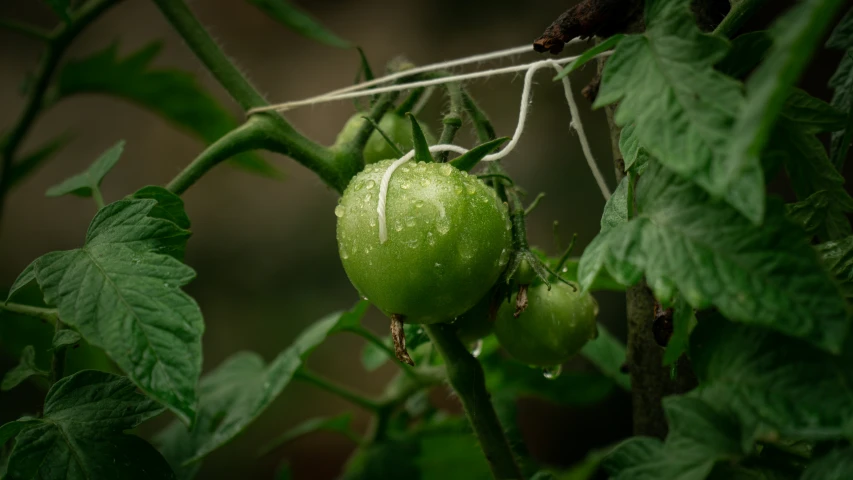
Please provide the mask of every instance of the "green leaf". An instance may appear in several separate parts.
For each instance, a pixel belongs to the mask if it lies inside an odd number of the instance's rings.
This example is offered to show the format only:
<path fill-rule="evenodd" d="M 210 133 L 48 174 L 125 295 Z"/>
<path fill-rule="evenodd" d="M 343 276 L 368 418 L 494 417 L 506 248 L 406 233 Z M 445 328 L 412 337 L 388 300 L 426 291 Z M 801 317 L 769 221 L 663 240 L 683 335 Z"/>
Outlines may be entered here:
<path fill-rule="evenodd" d="M 362 350 L 361 359 L 363 367 L 369 372 L 374 371 L 387 363 L 389 359 L 386 351 L 378 347 L 373 342 L 367 342 Z M 387 336 L 382 339 L 387 346 L 392 347 L 391 336 Z"/>
<path fill-rule="evenodd" d="M 10 174 L 10 187 L 16 185 L 32 173 L 46 161 L 51 157 L 57 153 L 71 141 L 72 137 L 68 134 L 62 134 L 50 140 L 31 152 L 25 155 L 13 165 Z"/>
<path fill-rule="evenodd" d="M 300 437 L 314 432 L 323 431 L 335 432 L 350 436 L 355 436 L 351 430 L 352 414 L 348 412 L 332 417 L 322 417 L 312 418 L 305 421 L 288 430 L 265 445 L 258 454 L 264 455 L 279 447 Z"/>
<path fill-rule="evenodd" d="M 853 374 L 849 367 L 853 352 L 849 341 L 842 356 L 830 355 L 803 342 L 759 327 L 730 323 L 721 316 L 715 315 L 699 323 L 690 338 L 690 359 L 702 386 L 692 394 L 714 405 L 725 405 L 738 416 L 746 431 L 772 430 L 785 437 L 811 439 L 818 439 L 853 436 L 853 404 L 849 401 L 853 393 Z"/>
<path fill-rule="evenodd" d="M 232 356 L 214 370 L 203 377 L 200 384 L 200 399 L 198 420 L 191 430 L 176 421 L 159 435 L 157 441 L 166 457 L 176 470 L 181 478 L 190 478 L 199 467 L 199 461 L 214 450 L 220 448 L 242 432 L 276 399 L 311 352 L 333 333 L 358 324 L 369 306 L 368 302 L 360 301 L 349 312 L 337 312 L 320 319 L 301 333 L 290 347 L 282 352 L 268 365 L 255 353 L 241 352 Z"/>
<path fill-rule="evenodd" d="M 815 235 L 825 223 L 828 213 L 830 197 L 825 190 L 819 190 L 802 201 L 786 205 L 787 217 L 794 223 L 802 227 L 805 232 L 809 235 Z"/>
<path fill-rule="evenodd" d="M 650 156 L 646 150 L 641 146 L 635 132 L 635 125 L 634 123 L 622 127 L 619 143 L 619 148 L 622 155 L 626 172 L 633 172 L 638 175 L 642 175 L 647 165 Z"/>
<path fill-rule="evenodd" d="M 502 146 L 506 141 L 510 140 L 510 137 L 500 137 L 477 146 L 449 162 L 453 166 L 458 169 L 466 172 L 472 170 L 482 159 Z"/>
<path fill-rule="evenodd" d="M 170 221 L 148 216 L 158 203 L 150 199 L 116 201 L 100 210 L 90 225 L 84 247 L 73 250 L 48 253 L 35 262 L 36 276 L 48 304 L 56 305 L 64 322 L 73 327 L 90 343 L 103 349 L 142 390 L 171 409 L 185 422 L 191 423 L 195 416 L 196 386 L 201 369 L 201 336 L 205 326 L 197 303 L 179 288 L 194 278 L 196 272 L 174 258 L 157 252 L 172 252 L 186 240 L 188 233 Z"/>
<path fill-rule="evenodd" d="M 619 184 L 614 192 L 606 202 L 601 220 L 601 231 L 605 231 L 628 222 L 629 213 L 628 202 L 634 200 L 627 197 L 630 190 L 631 177 L 625 176 Z"/>
<path fill-rule="evenodd" d="M 601 271 L 588 290 L 593 292 L 603 290 L 623 292 L 626 290 L 626 286 L 618 282 L 609 275 L 606 271 Z M 579 258 L 569 258 L 565 263 L 560 275 L 564 279 L 571 282 L 578 282 L 578 276 Z M 551 259 L 551 265 L 556 265 L 559 259 Z"/>
<path fill-rule="evenodd" d="M 622 367 L 626 361 L 626 350 L 625 345 L 614 336 L 602 325 L 598 324 L 598 334 L 597 338 L 587 343 L 581 351 L 581 355 L 592 363 L 605 375 L 609 377 L 625 390 L 630 391 L 630 376 L 622 371 Z"/>
<path fill-rule="evenodd" d="M 717 198 L 722 198 L 756 222 L 762 218 L 764 198 L 764 180 L 758 159 L 739 161 L 727 153 L 731 129 L 743 99 L 739 83 L 712 68 L 727 52 L 727 42 L 719 37 L 702 33 L 696 25 L 690 10 L 689 0 L 656 0 L 646 2 L 646 30 L 644 34 L 625 36 L 603 70 L 601 86 L 595 103 L 596 107 L 619 102 L 614 119 L 621 127 L 634 123 L 633 133 L 642 147 L 672 170 L 698 184 Z"/>
<path fill-rule="evenodd" d="M 48 189 L 46 193 L 47 197 L 56 197 L 64 195 L 71 194 L 83 197 L 89 197 L 93 195 L 93 191 L 99 190 L 100 185 L 106 175 L 118 161 L 123 151 L 125 142 L 122 140 L 102 154 L 97 160 L 84 171 L 67 179 L 61 183 Z"/>
<path fill-rule="evenodd" d="M 615 480 L 640 479 L 673 480 L 703 480 L 709 475 L 717 462 L 737 460 L 748 452 L 751 445 L 745 441 L 736 420 L 732 415 L 715 410 L 710 404 L 692 397 L 666 397 L 664 401 L 664 408 L 669 425 L 669 433 L 663 445 L 656 440 L 644 437 L 635 437 L 619 445 L 604 461 L 604 465 Z"/>
<path fill-rule="evenodd" d="M 812 462 L 803 474 L 800 480 L 845 480 L 853 478 L 853 448 L 849 447 L 836 450 Z"/>
<path fill-rule="evenodd" d="M 71 22 L 71 18 L 69 12 L 70 6 L 68 0 L 43 0 L 64 22 L 69 23 Z"/>
<path fill-rule="evenodd" d="M 410 113 L 407 113 L 411 121 L 413 142 L 415 153 L 414 160 L 418 162 L 433 162 L 434 160 L 429 150 L 429 146 L 423 132 L 414 115 Z"/>
<path fill-rule="evenodd" d="M 838 171 L 842 171 L 853 136 L 853 9 L 851 9 L 836 27 L 827 42 L 827 47 L 845 50 L 844 54 L 836 71 L 829 81 L 829 85 L 834 91 L 831 104 L 839 110 L 847 114 L 847 123 L 843 130 L 832 134 L 830 151 L 832 162 Z"/>
<path fill-rule="evenodd" d="M 308 13 L 296 7 L 289 0 L 247 0 L 252 4 L 289 29 L 305 37 L 332 47 L 345 48 L 353 47 L 351 43 L 339 37 L 324 27 Z"/>
<path fill-rule="evenodd" d="M 31 425 L 38 424 L 39 420 L 34 417 L 25 417 L 15 421 L 9 422 L 0 426 L 0 446 L 4 445 L 9 441 L 16 437 L 19 433 L 26 429 Z"/>
<path fill-rule="evenodd" d="M 581 259 L 578 276 L 580 284 L 587 289 L 601 270 L 606 268 L 615 279 L 626 284 L 638 283 L 644 274 L 649 284 L 655 289 L 662 285 L 675 286 L 692 307 L 699 309 L 714 305 L 727 317 L 737 321 L 765 326 L 790 335 L 801 337 L 827 350 L 838 351 L 849 327 L 848 309 L 839 291 L 799 229 L 791 227 L 779 202 L 770 202 L 764 224 L 758 228 L 728 205 L 713 201 L 705 192 L 653 161 L 647 172 L 638 182 L 636 199 L 639 212 L 630 222 L 599 234 L 587 248 Z"/>
<path fill-rule="evenodd" d="M 157 201 L 157 205 L 148 214 L 150 217 L 168 220 L 175 224 L 182 229 L 190 229 L 191 223 L 184 209 L 184 204 L 181 197 L 162 187 L 158 186 L 146 186 L 134 193 L 128 198 L 141 199 L 152 199 Z"/>
<path fill-rule="evenodd" d="M 23 352 L 19 364 L 7 372 L 3 378 L 2 383 L 0 383 L 0 391 L 6 391 L 10 390 L 32 376 L 42 376 L 47 377 L 49 372 L 38 367 L 35 360 L 35 350 L 32 345 L 28 345 Z"/>
<path fill-rule="evenodd" d="M 774 43 L 767 31 L 756 31 L 739 35 L 731 41 L 731 48 L 723 59 L 716 65 L 716 69 L 729 76 L 738 79 L 743 78 L 759 64 L 765 57 L 770 48 Z"/>
<path fill-rule="evenodd" d="M 28 420 L 25 429 L 19 433 L 9 460 L 7 476 L 9 480 L 37 478 L 42 479 L 112 478 L 131 479 L 171 479 L 175 476 L 162 456 L 150 445 L 138 437 L 123 432 L 162 412 L 162 408 L 155 402 L 138 393 L 133 383 L 126 378 L 99 371 L 84 371 L 62 379 L 50 388 L 45 401 L 43 418 Z"/>
<path fill-rule="evenodd" d="M 33 261 L 22 271 L 11 286 L 7 296 L 6 302 L 10 301 L 16 293 L 36 280 L 35 275 L 35 261 Z"/>
<path fill-rule="evenodd" d="M 682 354 L 686 352 L 688 347 L 690 334 L 697 323 L 695 313 L 693 309 L 682 297 L 678 297 L 675 302 L 673 309 L 673 332 L 665 350 L 663 360 L 663 365 L 672 365 L 679 359 Z"/>
<path fill-rule="evenodd" d="M 52 345 L 54 349 L 58 348 L 72 345 L 76 344 L 80 342 L 82 338 L 79 333 L 73 330 L 69 329 L 61 329 L 56 332 L 54 336 L 52 341 Z"/>
<path fill-rule="evenodd" d="M 844 0 L 807 0 L 798 4 L 775 22 L 769 32 L 774 42 L 765 60 L 749 78 L 746 85 L 746 101 L 733 130 L 730 150 L 728 156 L 734 168 L 728 172 L 736 174 L 747 167 L 752 171 L 760 164 L 759 159 L 765 146 L 770 139 L 771 132 L 790 90 L 802 73 L 835 13 L 843 4 Z M 761 219 L 761 215 L 749 215 L 750 211 L 742 210 L 755 222 Z M 760 192 L 763 197 L 763 187 Z"/>
<path fill-rule="evenodd" d="M 616 34 L 606 39 L 600 43 L 588 49 L 574 60 L 563 68 L 553 79 L 555 81 L 559 80 L 576 70 L 600 54 L 617 46 L 620 41 L 626 36 L 622 34 Z"/>
<path fill-rule="evenodd" d="M 816 246 L 817 251 L 821 259 L 826 266 L 832 273 L 840 284 L 843 292 L 848 299 L 853 298 L 853 236 L 839 240 L 826 242 Z"/>
<path fill-rule="evenodd" d="M 57 100 L 80 94 L 103 94 L 110 95 L 129 101 L 147 109 L 209 144 L 215 141 L 238 126 L 238 121 L 221 106 L 190 74 L 180 70 L 152 68 L 151 64 L 161 49 L 161 43 L 151 43 L 126 57 L 119 59 L 117 43 L 86 58 L 70 61 L 59 71 L 55 89 L 50 95 Z M 232 158 L 232 164 L 246 171 L 270 178 L 279 179 L 283 177 L 282 173 L 257 154 L 245 153 Z"/>

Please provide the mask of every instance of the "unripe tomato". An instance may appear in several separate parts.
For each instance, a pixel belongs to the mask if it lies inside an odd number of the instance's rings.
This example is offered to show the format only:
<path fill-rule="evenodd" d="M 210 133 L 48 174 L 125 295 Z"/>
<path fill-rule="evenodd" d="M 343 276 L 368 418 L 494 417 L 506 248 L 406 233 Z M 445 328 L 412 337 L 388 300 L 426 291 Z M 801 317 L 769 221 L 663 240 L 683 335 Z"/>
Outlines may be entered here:
<path fill-rule="evenodd" d="M 413 149 L 412 128 L 410 120 L 395 113 L 386 113 L 378 124 L 380 128 L 404 153 Z M 381 160 L 395 158 L 399 156 L 378 131 L 373 130 L 364 148 L 363 153 L 365 164 L 371 164 Z M 348 120 L 336 139 L 335 146 L 341 146 L 352 141 L 360 128 L 366 121 L 361 114 L 356 114 Z M 427 126 L 422 124 L 421 126 L 428 144 L 432 145 L 436 141 Z"/>
<path fill-rule="evenodd" d="M 506 207 L 490 189 L 478 179 L 447 164 L 410 162 L 399 167 L 391 177 L 386 204 L 387 241 L 380 244 L 377 208 L 381 177 L 393 161 L 388 160 L 369 165 L 351 181 L 336 208 L 339 253 L 346 273 L 357 290 L 385 313 L 404 315 L 406 323 L 434 323 L 450 321 L 473 306 L 495 283 L 508 259 L 511 246 L 509 218 Z"/>
<path fill-rule="evenodd" d="M 508 353 L 520 361 L 532 365 L 547 367 L 561 364 L 578 352 L 590 340 L 596 337 L 596 304 L 591 295 L 575 290 L 570 286 L 560 282 L 552 282 L 550 292 L 545 284 L 531 286 L 528 291 L 528 305 L 518 318 L 514 318 L 516 293 L 509 304 L 505 302 L 500 307 L 494 327 L 495 333 L 500 343 Z"/>

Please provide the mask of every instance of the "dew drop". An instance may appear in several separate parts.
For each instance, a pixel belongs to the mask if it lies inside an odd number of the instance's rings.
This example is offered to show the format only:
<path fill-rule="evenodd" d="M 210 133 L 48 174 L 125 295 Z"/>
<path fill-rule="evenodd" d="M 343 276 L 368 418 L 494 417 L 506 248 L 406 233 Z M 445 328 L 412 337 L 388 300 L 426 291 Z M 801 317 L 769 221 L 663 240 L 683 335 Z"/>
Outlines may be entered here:
<path fill-rule="evenodd" d="M 415 208 L 419 208 L 419 209 L 423 207 L 424 206 L 424 202 L 421 200 L 417 200 L 414 204 Z"/>
<path fill-rule="evenodd" d="M 471 354 L 474 358 L 478 358 L 482 352 L 483 348 L 483 340 L 479 338 L 471 347 Z"/>
<path fill-rule="evenodd" d="M 458 195 L 462 194 L 463 190 L 463 189 L 461 186 L 457 185 L 454 190 L 457 195 Z"/>
<path fill-rule="evenodd" d="M 439 169 L 440 173 L 445 176 L 449 176 L 452 174 L 453 168 L 452 166 L 446 163 L 439 167 Z"/>
<path fill-rule="evenodd" d="M 171 285 L 167 282 L 162 285 L 166 288 L 169 288 L 170 286 Z"/>
<path fill-rule="evenodd" d="M 343 217 L 345 212 L 345 208 L 341 205 L 337 205 L 339 206 L 336 206 L 334 211 L 335 215 L 339 218 Z"/>
<path fill-rule="evenodd" d="M 410 188 L 410 184 L 408 182 L 404 182 L 401 184 L 401 188 L 405 190 L 406 190 Z"/>
<path fill-rule="evenodd" d="M 543 377 L 549 380 L 553 380 L 558 378 L 562 372 L 562 365 L 557 365 L 555 366 L 549 367 L 542 369 Z"/>
<path fill-rule="evenodd" d="M 436 242 L 432 232 L 428 232 L 427 237 L 428 235 L 428 242 L 429 246 L 435 246 Z M 441 264 L 436 263 L 436 267 L 439 267 L 440 265 Z"/>
<path fill-rule="evenodd" d="M 375 182 L 372 180 L 370 180 L 366 183 L 365 188 L 369 190 L 373 188 L 375 186 Z"/>
<path fill-rule="evenodd" d="M 499 265 L 502 266 L 506 265 L 509 259 L 509 251 L 506 249 L 502 249 L 500 256 L 498 260 Z"/>
<path fill-rule="evenodd" d="M 411 170 L 409 168 L 404 166 L 404 167 L 401 168 L 401 170 L 403 173 L 407 173 Z"/>
<path fill-rule="evenodd" d="M 359 182 L 355 184 L 355 191 L 359 191 L 359 190 L 363 189 L 364 185 L 364 183 L 363 182 Z"/>
<path fill-rule="evenodd" d="M 472 195 L 476 193 L 476 189 L 474 185 L 472 184 L 466 184 L 466 190 L 469 195 Z"/>
<path fill-rule="evenodd" d="M 394 229 L 394 230 L 398 232 L 402 231 L 403 227 L 402 223 L 398 220 L 395 222 Z"/>
<path fill-rule="evenodd" d="M 349 255 L 344 248 L 343 250 L 342 248 L 341 253 L 341 258 L 345 260 L 349 258 Z"/>
<path fill-rule="evenodd" d="M 445 219 L 443 220 L 439 220 L 436 225 L 437 230 L 440 235 L 446 235 L 450 230 L 450 222 Z"/>
<path fill-rule="evenodd" d="M 405 221 L 406 226 L 408 227 L 412 227 L 415 225 L 415 221 L 414 217 L 407 217 Z"/>
<path fill-rule="evenodd" d="M 371 217 L 369 221 L 369 226 L 371 227 L 375 227 L 376 225 L 376 219 L 373 217 Z"/>
<path fill-rule="evenodd" d="M 367 193 L 364 198 L 364 202 L 365 204 L 369 204 L 370 203 L 372 198 L 371 194 Z"/>
<path fill-rule="evenodd" d="M 431 183 L 431 181 L 427 178 L 423 178 L 420 183 L 422 187 L 428 187 Z"/>

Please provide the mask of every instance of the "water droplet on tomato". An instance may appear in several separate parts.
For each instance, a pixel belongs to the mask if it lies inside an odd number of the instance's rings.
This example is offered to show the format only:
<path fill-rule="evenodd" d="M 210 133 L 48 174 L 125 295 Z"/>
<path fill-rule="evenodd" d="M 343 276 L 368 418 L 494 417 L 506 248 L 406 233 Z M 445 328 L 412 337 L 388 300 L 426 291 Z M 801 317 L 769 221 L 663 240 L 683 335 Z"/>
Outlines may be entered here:
<path fill-rule="evenodd" d="M 375 182 L 373 180 L 369 180 L 366 184 L 365 188 L 369 190 L 370 189 L 371 189 L 375 186 Z"/>
<path fill-rule="evenodd" d="M 344 216 L 345 210 L 345 208 L 341 205 L 339 205 L 335 207 L 334 212 L 336 216 L 340 218 Z"/>
<path fill-rule="evenodd" d="M 471 350 L 471 354 L 474 358 L 478 358 L 482 352 L 483 348 L 483 340 L 479 339 L 472 345 Z"/>
<path fill-rule="evenodd" d="M 453 168 L 451 165 L 445 163 L 440 167 L 439 168 L 440 173 L 445 176 L 449 176 L 452 174 Z"/>
<path fill-rule="evenodd" d="M 562 365 L 555 365 L 557 366 L 547 367 L 542 370 L 544 378 L 549 380 L 553 380 L 558 378 L 562 372 Z"/>

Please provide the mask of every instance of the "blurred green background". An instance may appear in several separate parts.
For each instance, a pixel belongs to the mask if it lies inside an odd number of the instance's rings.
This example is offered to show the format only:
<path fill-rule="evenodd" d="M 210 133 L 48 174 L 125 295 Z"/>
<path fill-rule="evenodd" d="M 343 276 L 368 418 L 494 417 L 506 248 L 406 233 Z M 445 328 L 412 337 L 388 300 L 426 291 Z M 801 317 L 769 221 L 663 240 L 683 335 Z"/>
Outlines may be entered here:
<path fill-rule="evenodd" d="M 336 195 L 308 170 L 285 157 L 263 154 L 287 175 L 283 181 L 264 180 L 222 164 L 183 195 L 194 233 L 185 260 L 199 275 L 186 289 L 201 305 L 208 326 L 204 337 L 205 371 L 237 351 L 253 349 L 269 360 L 288 345 L 302 328 L 332 310 L 348 308 L 357 298 L 340 265 L 334 238 Z M 145 185 L 166 183 L 204 148 L 203 143 L 137 106 L 111 97 L 84 94 L 62 102 L 39 120 L 24 144 L 24 150 L 69 131 L 75 140 L 9 195 L 0 238 L 0 285 L 8 286 L 31 260 L 49 251 L 79 247 L 96 208 L 89 199 L 44 197 L 44 190 L 85 167 L 120 138 L 127 141 L 124 156 L 103 184 L 104 199 L 111 202 Z M 297 2 L 335 32 L 363 48 L 377 73 L 397 54 L 422 64 L 531 43 L 556 16 L 576 2 L 560 0 L 521 1 L 517 0 L 316 0 Z M 503 162 L 516 181 L 533 194 L 542 191 L 549 194 L 528 221 L 530 242 L 556 255 L 551 224 L 558 220 L 564 243 L 575 232 L 582 248 L 596 235 L 604 203 L 583 158 L 577 138 L 569 129 L 570 118 L 560 85 L 552 83 L 550 70 L 538 75 L 526 131 L 515 152 Z M 359 65 L 356 51 L 330 48 L 291 33 L 243 0 L 196 0 L 189 5 L 224 48 L 272 102 L 299 99 L 350 84 Z M 309 417 L 354 410 L 356 429 L 366 429 L 368 415 L 336 398 L 295 382 L 245 434 L 207 460 L 199 478 L 269 478 L 282 460 L 290 463 L 296 478 L 333 479 L 354 447 L 349 440 L 335 434 L 312 434 L 257 460 L 256 449 L 276 434 Z M 630 402 L 627 394 L 616 392 L 603 404 L 568 408 L 533 399 L 521 401 L 519 422 L 533 456 L 546 464 L 571 465 L 592 450 L 630 435 Z M 82 58 L 116 41 L 123 56 L 157 39 L 164 43 L 154 66 L 189 71 L 235 116 L 241 113 L 147 0 L 127 0 L 107 13 L 74 43 L 65 58 Z M 370 374 L 360 365 L 362 339 L 341 334 L 326 342 L 309 361 L 311 368 L 365 394 L 378 394 L 397 367 L 389 364 Z M 21 86 L 36 63 L 42 47 L 37 42 L 0 29 L 0 130 L 11 127 L 23 105 Z M 467 87 L 491 117 L 500 135 L 512 135 L 517 119 L 522 75 L 508 75 L 470 83 Z M 287 112 L 286 117 L 311 138 L 329 145 L 354 108 L 351 102 L 341 101 Z M 572 77 L 591 148 L 612 189 L 615 185 L 607 126 L 603 111 L 593 111 L 579 93 L 595 73 L 592 65 Z M 44 392 L 33 383 L 0 395 L 0 422 L 37 410 Z M 14 365 L 21 346 L 9 333 L 21 325 L 38 330 L 50 327 L 6 314 L 0 316 L 0 373 Z M 50 28 L 56 20 L 42 1 L 8 0 L 0 3 L 0 18 L 15 18 Z M 838 59 L 835 52 L 819 54 L 802 85 L 819 98 L 829 99 L 825 84 Z M 624 339 L 624 295 L 599 293 L 600 321 Z M 420 117 L 438 131 L 445 100 L 438 91 Z M 790 2 L 771 2 L 749 28 L 759 28 Z M 384 336 L 388 322 L 373 310 L 367 324 Z M 446 389 L 433 392 L 434 401 L 458 410 Z M 148 435 L 169 420 L 165 415 L 141 431 Z M 457 142 L 471 146 L 474 137 L 466 130 Z M 569 368 L 590 369 L 580 358 Z M 532 53 L 514 59 L 531 61 L 538 57 Z"/>

